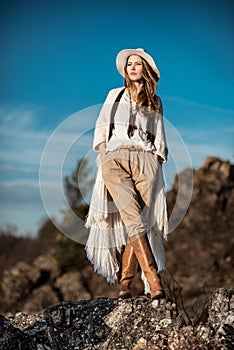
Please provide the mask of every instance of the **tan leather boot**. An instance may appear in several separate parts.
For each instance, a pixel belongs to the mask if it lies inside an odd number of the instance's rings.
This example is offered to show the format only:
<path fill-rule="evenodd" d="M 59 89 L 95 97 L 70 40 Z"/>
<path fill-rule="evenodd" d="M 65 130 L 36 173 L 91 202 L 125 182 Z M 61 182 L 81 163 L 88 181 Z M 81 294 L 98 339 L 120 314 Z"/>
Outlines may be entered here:
<path fill-rule="evenodd" d="M 130 287 L 133 280 L 137 272 L 138 264 L 137 258 L 134 252 L 134 250 L 131 244 L 127 243 L 124 250 L 122 257 L 122 268 L 120 284 L 119 297 L 124 298 L 128 298 L 132 297 L 131 289 Z"/>
<path fill-rule="evenodd" d="M 139 238 L 131 242 L 133 248 L 140 266 L 142 271 L 143 271 L 147 280 L 147 281 L 150 285 L 151 298 L 154 299 L 158 299 L 164 296 L 163 288 L 162 288 L 159 275 L 158 276 L 157 270 L 156 263 L 154 258 L 146 235 L 144 235 Z"/>

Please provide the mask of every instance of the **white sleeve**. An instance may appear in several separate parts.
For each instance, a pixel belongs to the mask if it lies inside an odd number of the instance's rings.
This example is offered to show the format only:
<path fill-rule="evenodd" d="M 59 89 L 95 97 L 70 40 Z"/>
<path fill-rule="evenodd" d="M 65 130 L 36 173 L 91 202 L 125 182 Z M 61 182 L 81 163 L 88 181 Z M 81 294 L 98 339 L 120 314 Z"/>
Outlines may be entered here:
<path fill-rule="evenodd" d="M 158 120 L 157 123 L 156 131 L 156 135 L 154 144 L 156 149 L 154 152 L 154 153 L 158 155 L 163 159 L 163 163 L 165 163 L 167 160 L 168 150 L 166 141 L 164 124 L 163 120 L 163 116 L 161 115 Z"/>
<path fill-rule="evenodd" d="M 106 141 L 107 139 L 107 135 L 109 123 L 109 116 L 108 114 L 110 113 L 108 103 L 107 103 L 110 92 L 109 92 L 103 105 L 100 112 L 96 122 L 95 131 L 94 130 L 93 149 L 96 151 L 100 150 L 98 148 L 99 144 Z"/>
<path fill-rule="evenodd" d="M 164 123 L 163 116 L 163 111 L 161 99 L 160 98 L 161 109 L 160 107 L 161 112 L 159 113 L 158 114 L 156 129 L 154 145 L 156 150 L 153 152 L 158 155 L 163 159 L 163 163 L 167 162 L 168 150 L 166 139 Z"/>

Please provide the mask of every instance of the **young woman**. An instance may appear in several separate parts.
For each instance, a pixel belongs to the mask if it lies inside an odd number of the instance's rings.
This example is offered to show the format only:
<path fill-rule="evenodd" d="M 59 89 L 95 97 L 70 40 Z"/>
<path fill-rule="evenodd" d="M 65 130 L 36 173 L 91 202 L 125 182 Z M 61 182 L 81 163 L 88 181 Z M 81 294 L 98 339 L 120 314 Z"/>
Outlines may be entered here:
<path fill-rule="evenodd" d="M 157 83 L 160 77 L 160 73 L 152 57 L 144 49 L 127 49 L 119 52 L 116 59 L 117 68 L 119 72 L 125 79 L 125 87 L 111 90 L 108 95 L 97 121 L 94 136 L 93 149 L 100 152 L 100 166 L 90 205 L 86 226 L 90 228 L 90 233 L 86 248 L 87 254 L 98 272 L 106 276 L 109 281 L 117 280 L 118 273 L 120 285 L 119 296 L 123 298 L 132 297 L 131 284 L 139 265 L 141 269 L 146 288 L 150 287 L 151 298 L 159 298 L 163 296 L 163 292 L 158 271 L 165 268 L 165 255 L 163 241 L 167 236 L 167 219 L 165 193 L 161 164 L 167 161 L 167 148 L 163 120 L 161 99 L 156 94 Z M 121 259 L 117 258 L 120 251 Z"/>

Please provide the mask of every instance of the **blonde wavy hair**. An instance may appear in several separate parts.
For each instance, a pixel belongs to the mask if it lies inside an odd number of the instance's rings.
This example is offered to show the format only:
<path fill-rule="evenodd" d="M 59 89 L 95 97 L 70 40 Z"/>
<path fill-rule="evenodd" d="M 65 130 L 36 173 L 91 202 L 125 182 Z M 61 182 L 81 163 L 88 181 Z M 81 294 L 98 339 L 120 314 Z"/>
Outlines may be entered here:
<path fill-rule="evenodd" d="M 162 113 L 162 108 L 161 99 L 156 95 L 157 83 L 159 79 L 156 73 L 147 62 L 146 60 L 139 56 L 142 62 L 143 72 L 143 86 L 137 97 L 136 103 L 139 111 L 141 114 L 145 114 L 147 109 L 147 113 L 155 111 Z M 129 56 L 126 61 L 125 68 L 124 66 L 125 74 L 125 81 L 124 83 L 130 94 L 136 90 L 135 84 L 132 82 L 127 73 L 127 67 Z"/>

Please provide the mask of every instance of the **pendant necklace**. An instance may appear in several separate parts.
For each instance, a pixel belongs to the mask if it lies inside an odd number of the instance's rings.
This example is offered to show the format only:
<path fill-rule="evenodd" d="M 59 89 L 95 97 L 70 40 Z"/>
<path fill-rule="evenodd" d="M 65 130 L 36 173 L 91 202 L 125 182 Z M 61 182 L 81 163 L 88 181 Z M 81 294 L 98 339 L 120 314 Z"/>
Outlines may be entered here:
<path fill-rule="evenodd" d="M 130 101 L 130 114 L 129 118 L 128 135 L 130 139 L 134 134 L 134 131 L 137 130 L 137 127 L 135 123 L 136 119 L 137 109 L 136 107 L 134 112 L 133 110 L 131 94 L 129 91 Z"/>

